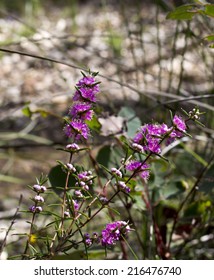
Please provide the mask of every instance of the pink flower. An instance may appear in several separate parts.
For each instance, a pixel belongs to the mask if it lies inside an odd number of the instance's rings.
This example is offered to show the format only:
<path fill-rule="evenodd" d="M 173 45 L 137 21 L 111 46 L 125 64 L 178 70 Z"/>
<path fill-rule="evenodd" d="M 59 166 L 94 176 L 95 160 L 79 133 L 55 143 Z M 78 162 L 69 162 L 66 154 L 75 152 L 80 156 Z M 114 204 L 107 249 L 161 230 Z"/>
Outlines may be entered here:
<path fill-rule="evenodd" d="M 170 130 L 166 124 L 159 125 L 161 124 L 145 124 L 145 125 L 141 127 L 140 131 L 134 136 L 133 141 L 132 147 L 137 150 L 141 152 L 144 150 L 144 151 L 148 151 L 159 154 L 161 153 L 160 142 L 161 138 Z"/>
<path fill-rule="evenodd" d="M 123 221 L 118 221 L 111 223 L 107 224 L 105 229 L 103 231 L 102 229 L 101 239 L 102 246 L 113 245 L 119 240 L 122 238 L 122 235 L 125 235 L 130 232 L 131 229 L 130 228 L 127 222 Z"/>
<path fill-rule="evenodd" d="M 70 123 L 65 126 L 64 131 L 67 137 L 71 137 L 77 140 L 83 139 L 87 140 L 90 132 L 88 125 L 84 121 L 91 121 L 93 116 L 93 111 L 92 106 L 96 101 L 96 95 L 99 91 L 99 82 L 96 82 L 94 76 L 98 73 L 95 73 L 90 76 L 85 76 L 81 79 L 79 81 L 76 85 L 76 90 L 73 97 L 73 101 L 75 101 L 73 105 L 70 109 L 69 112 L 71 120 Z"/>
<path fill-rule="evenodd" d="M 96 84 L 95 78 L 91 76 L 84 76 L 83 78 L 79 80 L 79 82 L 75 85 L 80 88 L 84 87 L 93 88 L 93 89 L 95 92 L 99 92 L 99 86 L 100 85 Z"/>
<path fill-rule="evenodd" d="M 146 163 L 142 164 L 142 162 L 135 160 L 130 161 L 128 164 L 127 164 L 125 168 L 130 171 L 133 171 L 138 173 L 135 175 L 139 174 L 142 179 L 147 180 L 148 180 L 150 173 L 148 169 L 149 169 L 149 165 Z"/>
<path fill-rule="evenodd" d="M 186 125 L 184 120 L 180 117 L 176 115 L 175 115 L 173 119 L 174 128 L 174 130 L 172 126 L 173 131 L 170 134 L 169 138 L 167 139 L 167 143 L 168 145 L 172 143 L 176 138 L 180 138 L 184 135 L 183 134 L 186 130 Z"/>
<path fill-rule="evenodd" d="M 183 119 L 180 117 L 176 115 L 175 115 L 173 119 L 173 123 L 178 130 L 184 132 L 186 131 L 186 125 Z"/>
<path fill-rule="evenodd" d="M 93 114 L 93 110 L 91 110 L 91 105 L 86 103 L 77 103 L 72 106 L 69 112 L 69 113 L 73 119 L 90 120 L 92 119 Z"/>
<path fill-rule="evenodd" d="M 86 124 L 80 120 L 74 120 L 65 126 L 64 130 L 66 135 L 71 138 L 74 137 L 75 140 L 78 140 L 82 138 L 87 139 L 88 139 L 89 134 L 90 132 L 88 127 L 87 124 Z"/>
<path fill-rule="evenodd" d="M 92 88 L 81 88 L 79 89 L 75 92 L 75 93 L 73 97 L 73 101 L 78 101 L 82 102 L 82 101 L 94 103 L 96 102 L 96 92 L 94 92 Z"/>

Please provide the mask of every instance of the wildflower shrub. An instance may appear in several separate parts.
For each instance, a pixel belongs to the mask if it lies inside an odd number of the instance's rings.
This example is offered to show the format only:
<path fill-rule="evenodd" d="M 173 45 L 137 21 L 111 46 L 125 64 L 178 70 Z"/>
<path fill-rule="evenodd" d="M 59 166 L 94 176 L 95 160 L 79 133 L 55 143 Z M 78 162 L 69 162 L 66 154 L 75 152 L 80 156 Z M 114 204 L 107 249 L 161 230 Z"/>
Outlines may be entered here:
<path fill-rule="evenodd" d="M 21 210 L 27 215 L 30 226 L 29 232 L 22 234 L 19 241 L 23 250 L 16 256 L 9 256 L 10 258 L 27 259 L 58 259 L 62 258 L 73 259 L 98 259 L 109 258 L 136 259 L 153 258 L 170 259 L 175 257 L 173 235 L 178 227 L 179 214 L 187 200 L 195 190 L 195 184 L 188 193 L 181 185 L 176 191 L 172 190 L 168 197 L 180 194 L 183 201 L 177 208 L 166 204 L 166 196 L 158 195 L 156 186 L 161 183 L 154 180 L 160 180 L 160 176 L 154 176 L 160 166 L 166 166 L 170 169 L 170 163 L 162 154 L 162 150 L 184 136 L 188 136 L 188 123 L 193 122 L 200 124 L 199 119 L 201 112 L 196 108 L 189 112 L 183 111 L 183 116 L 171 113 L 171 119 L 168 124 L 154 122 L 141 125 L 131 138 L 127 130 L 112 138 L 114 145 L 113 151 L 108 145 L 101 149 L 96 158 L 91 152 L 91 139 L 93 130 L 99 133 L 101 127 L 96 111 L 97 96 L 100 92 L 100 84 L 97 80 L 97 73 L 82 73 L 83 76 L 76 85 L 71 106 L 65 119 L 64 131 L 69 143 L 64 147 L 59 148 L 69 160 L 64 162 L 58 161 L 58 165 L 52 168 L 48 176 L 41 176 L 33 186 L 29 186 L 32 192 L 32 203 L 29 208 Z M 83 164 L 81 157 L 82 152 L 87 154 L 87 164 Z M 168 234 L 166 230 L 167 220 L 170 217 Z M 171 213 L 164 216 L 164 209 Z M 43 225 L 38 221 L 43 218 Z M 5 249 L 2 245 L 1 252 Z M 177 251 L 181 250 L 178 245 Z"/>

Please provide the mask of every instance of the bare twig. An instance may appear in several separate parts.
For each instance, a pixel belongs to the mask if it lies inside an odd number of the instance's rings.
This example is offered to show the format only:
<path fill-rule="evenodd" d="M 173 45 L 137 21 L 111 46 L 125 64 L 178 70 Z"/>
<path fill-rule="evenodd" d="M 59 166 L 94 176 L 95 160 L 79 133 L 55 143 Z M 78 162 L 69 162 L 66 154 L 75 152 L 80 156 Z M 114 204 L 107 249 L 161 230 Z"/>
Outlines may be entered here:
<path fill-rule="evenodd" d="M 20 195 L 19 202 L 13 217 L 9 227 L 6 233 L 3 241 L 1 245 L 0 246 L 0 258 L 1 256 L 1 255 L 5 246 L 6 246 L 8 236 L 10 232 L 11 231 L 14 224 L 16 220 L 17 216 L 19 212 L 20 206 L 22 202 L 22 197 L 23 199 L 22 195 Z"/>

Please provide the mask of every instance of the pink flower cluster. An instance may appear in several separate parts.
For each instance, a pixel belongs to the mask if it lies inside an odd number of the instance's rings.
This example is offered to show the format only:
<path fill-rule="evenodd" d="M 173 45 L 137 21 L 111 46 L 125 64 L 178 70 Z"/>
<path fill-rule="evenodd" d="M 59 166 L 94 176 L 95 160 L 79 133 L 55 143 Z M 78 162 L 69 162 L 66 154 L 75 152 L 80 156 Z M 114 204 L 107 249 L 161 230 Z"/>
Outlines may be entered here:
<path fill-rule="evenodd" d="M 97 232 L 94 232 L 92 236 L 91 237 L 89 233 L 85 233 L 84 236 L 84 243 L 87 244 L 85 245 L 89 247 L 90 246 L 94 243 L 98 243 L 96 244 L 100 243 L 100 239 Z"/>
<path fill-rule="evenodd" d="M 146 124 L 140 128 L 140 129 L 136 134 L 132 140 L 132 146 L 131 144 L 132 149 L 139 153 L 146 153 L 150 152 L 156 154 L 161 154 L 161 143 L 165 137 L 167 140 L 167 144 L 171 143 L 177 138 L 181 138 L 186 131 L 186 125 L 184 120 L 180 116 L 175 115 L 173 119 L 173 124 L 170 128 L 165 124 Z M 134 172 L 147 182 L 150 174 L 149 169 L 150 168 L 149 164 L 142 162 L 138 160 L 132 160 L 126 164 L 125 169 Z"/>
<path fill-rule="evenodd" d="M 116 242 L 117 241 L 121 239 L 124 234 L 124 236 L 131 231 L 130 227 L 127 222 L 123 221 L 115 221 L 115 222 L 107 224 L 105 229 L 103 231 L 102 229 L 101 238 L 101 244 L 104 246 L 110 246 L 115 244 Z"/>
<path fill-rule="evenodd" d="M 65 126 L 64 131 L 67 137 L 72 138 L 75 140 L 88 139 L 90 132 L 88 125 L 85 121 L 90 121 L 93 116 L 93 112 L 92 105 L 96 102 L 97 98 L 97 94 L 99 91 L 99 84 L 95 80 L 94 76 L 88 75 L 90 76 L 84 76 L 76 85 L 76 90 L 73 97 L 74 105 L 69 109 L 70 122 Z"/>
<path fill-rule="evenodd" d="M 97 244 L 101 243 L 102 246 L 110 246 L 115 245 L 117 241 L 121 240 L 123 236 L 126 236 L 131 230 L 131 229 L 127 222 L 123 221 L 114 221 L 116 222 L 108 223 L 105 228 L 105 230 L 104 228 L 99 236 L 97 232 L 94 232 L 92 236 L 91 237 L 89 233 L 85 233 L 84 236 L 83 240 L 86 245 L 86 246 L 90 246 L 94 243 L 98 243 Z"/>
<path fill-rule="evenodd" d="M 160 143 L 162 138 L 168 133 L 169 133 L 167 143 L 171 143 L 172 142 L 177 138 L 179 138 L 183 136 L 183 134 L 186 130 L 186 125 L 182 118 L 176 115 L 175 115 L 173 119 L 173 126 L 169 128 L 166 124 L 146 124 L 140 128 L 139 132 L 134 136 L 133 141 L 132 147 L 133 149 L 138 151 L 139 152 L 152 152 L 157 154 L 161 154 L 161 150 Z"/>

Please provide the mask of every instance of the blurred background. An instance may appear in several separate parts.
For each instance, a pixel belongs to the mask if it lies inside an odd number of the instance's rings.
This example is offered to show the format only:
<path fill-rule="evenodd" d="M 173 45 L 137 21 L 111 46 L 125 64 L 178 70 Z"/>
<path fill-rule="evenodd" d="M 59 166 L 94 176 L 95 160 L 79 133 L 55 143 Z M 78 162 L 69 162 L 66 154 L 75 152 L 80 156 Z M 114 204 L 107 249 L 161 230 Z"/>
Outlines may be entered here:
<path fill-rule="evenodd" d="M 213 150 L 214 128 L 214 50 L 203 43 L 203 38 L 213 32 L 214 19 L 196 15 L 192 21 L 178 21 L 166 20 L 167 13 L 180 5 L 198 1 L 172 0 L 143 1 L 137 0 L 120 0 L 116 1 L 100 0 L 45 0 L 23 0 L 15 1 L 0 0 L 0 140 L 0 227 L 7 225 L 7 220 L 16 206 L 20 193 L 27 194 L 26 185 L 34 183 L 41 173 L 47 174 L 57 159 L 64 160 L 64 155 L 55 149 L 59 145 L 64 145 L 68 142 L 63 133 L 63 123 L 61 118 L 65 116 L 70 106 L 75 84 L 81 76 L 80 70 L 100 71 L 98 78 L 102 83 L 98 103 L 103 110 L 102 117 L 107 118 L 118 113 L 123 106 L 132 108 L 142 124 L 153 120 L 170 123 L 169 110 L 182 114 L 181 107 L 187 111 L 196 106 L 207 113 L 200 119 L 206 127 L 190 127 L 194 142 L 189 141 L 189 158 L 184 160 L 179 153 L 180 174 L 195 177 L 204 163 L 209 160 Z M 208 199 L 213 202 L 213 175 L 209 175 L 205 181 L 205 186 L 212 194 Z M 112 141 L 104 133 L 103 138 L 92 138 L 95 149 L 104 142 Z M 199 251 L 199 258 L 203 256 L 204 252 Z M 214 249 L 209 252 L 212 259 Z M 113 126 L 110 119 L 108 125 Z M 29 198 L 26 194 L 24 201 Z"/>

